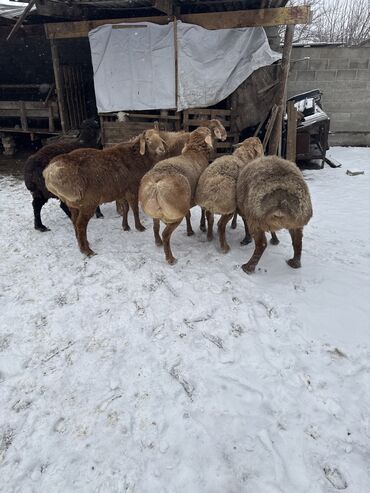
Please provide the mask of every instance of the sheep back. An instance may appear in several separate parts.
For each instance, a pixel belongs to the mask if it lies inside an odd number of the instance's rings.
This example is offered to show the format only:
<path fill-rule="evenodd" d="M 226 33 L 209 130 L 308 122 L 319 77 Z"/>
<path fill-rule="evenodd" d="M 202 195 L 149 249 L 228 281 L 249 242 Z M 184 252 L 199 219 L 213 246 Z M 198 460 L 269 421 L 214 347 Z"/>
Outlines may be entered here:
<path fill-rule="evenodd" d="M 233 155 L 219 157 L 210 165 L 205 170 L 200 177 L 198 183 L 196 190 L 195 199 L 196 204 L 202 207 L 208 211 L 217 214 L 229 214 L 234 212 L 236 208 L 236 185 L 237 179 L 240 169 L 241 163 L 239 159 Z"/>
<path fill-rule="evenodd" d="M 242 169 L 239 175 L 237 183 L 237 201 L 238 209 L 247 221 L 252 234 L 258 230 L 269 231 L 276 231 L 280 229 L 290 229 L 301 228 L 306 225 L 312 216 L 312 207 L 310 195 L 306 182 L 296 164 L 274 156 L 270 156 L 257 159 L 251 162 Z"/>

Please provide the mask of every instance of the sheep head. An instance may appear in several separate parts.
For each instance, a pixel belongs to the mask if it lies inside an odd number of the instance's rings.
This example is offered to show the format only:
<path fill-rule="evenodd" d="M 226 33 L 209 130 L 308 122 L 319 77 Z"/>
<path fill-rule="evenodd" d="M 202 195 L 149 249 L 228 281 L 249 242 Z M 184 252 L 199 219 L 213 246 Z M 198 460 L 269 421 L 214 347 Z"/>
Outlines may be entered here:
<path fill-rule="evenodd" d="M 208 124 L 204 126 L 206 126 L 211 130 L 212 134 L 215 138 L 219 140 L 224 141 L 227 139 L 227 132 L 226 130 L 220 121 L 216 119 L 211 119 L 213 120 L 209 120 Z"/>
<path fill-rule="evenodd" d="M 213 142 L 212 133 L 210 129 L 206 127 L 199 127 L 191 133 L 190 137 L 188 142 L 182 150 L 183 155 L 187 150 L 197 148 L 204 149 L 204 143 L 209 151 L 210 150 L 213 149 Z"/>
<path fill-rule="evenodd" d="M 245 163 L 249 162 L 253 160 L 264 156 L 264 151 L 263 146 L 259 138 L 255 137 L 251 137 L 246 139 L 242 142 L 236 145 L 236 149 L 233 153 L 245 162 Z"/>
<path fill-rule="evenodd" d="M 165 144 L 164 140 L 160 137 L 158 129 L 151 129 L 147 130 L 140 135 L 140 154 L 143 155 L 147 152 L 152 156 L 159 157 L 164 156 L 166 151 Z"/>

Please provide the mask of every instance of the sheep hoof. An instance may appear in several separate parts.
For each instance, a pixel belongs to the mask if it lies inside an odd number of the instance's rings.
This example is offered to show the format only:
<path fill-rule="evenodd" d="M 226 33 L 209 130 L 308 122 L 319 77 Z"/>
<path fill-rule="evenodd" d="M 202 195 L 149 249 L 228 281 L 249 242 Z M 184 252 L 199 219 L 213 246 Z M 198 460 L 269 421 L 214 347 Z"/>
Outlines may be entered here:
<path fill-rule="evenodd" d="M 224 254 L 227 254 L 230 250 L 230 246 L 228 245 L 224 245 L 221 249 Z"/>
<path fill-rule="evenodd" d="M 205 233 L 207 230 L 206 226 L 202 224 L 200 226 L 200 230 Z"/>
<path fill-rule="evenodd" d="M 96 255 L 96 253 L 90 249 L 87 250 L 82 252 L 83 253 L 88 257 L 92 257 Z"/>
<path fill-rule="evenodd" d="M 250 243 L 251 243 L 252 240 L 251 237 L 247 237 L 247 236 L 239 243 L 244 246 Z"/>
<path fill-rule="evenodd" d="M 129 225 L 125 225 L 124 227 L 123 225 L 123 230 L 126 231 L 130 231 L 131 229 Z"/>
<path fill-rule="evenodd" d="M 275 239 L 276 238 L 271 238 L 270 240 L 270 244 L 274 245 L 278 245 L 280 242 L 277 238 Z"/>
<path fill-rule="evenodd" d="M 155 242 L 156 246 L 160 247 L 163 246 L 163 241 L 159 238 L 155 240 Z"/>
<path fill-rule="evenodd" d="M 293 258 L 286 261 L 289 266 L 295 269 L 301 268 L 301 261 Z"/>
<path fill-rule="evenodd" d="M 208 241 L 212 241 L 214 237 L 213 238 L 213 234 L 209 235 L 207 235 L 207 239 Z"/>
<path fill-rule="evenodd" d="M 247 263 L 242 265 L 242 270 L 247 274 L 249 274 L 254 273 L 256 265 Z"/>
<path fill-rule="evenodd" d="M 142 232 L 146 230 L 146 229 L 143 225 L 139 224 L 141 225 L 135 226 L 136 230 Z"/>
<path fill-rule="evenodd" d="M 188 232 L 187 230 L 187 236 L 193 236 L 194 235 L 194 231 L 193 230 L 189 230 Z"/>
<path fill-rule="evenodd" d="M 170 266 L 171 265 L 175 265 L 177 263 L 177 259 L 173 257 L 169 258 L 166 259 Z"/>
<path fill-rule="evenodd" d="M 41 232 L 45 232 L 50 231 L 50 229 L 43 225 L 42 226 L 36 227 L 34 228 L 37 230 Z"/>

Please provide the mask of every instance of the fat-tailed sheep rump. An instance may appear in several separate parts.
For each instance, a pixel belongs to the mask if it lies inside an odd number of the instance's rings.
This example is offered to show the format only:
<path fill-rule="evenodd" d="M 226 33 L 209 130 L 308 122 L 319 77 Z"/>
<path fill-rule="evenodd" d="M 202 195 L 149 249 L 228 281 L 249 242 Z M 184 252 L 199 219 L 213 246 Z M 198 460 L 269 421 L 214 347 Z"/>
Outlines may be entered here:
<path fill-rule="evenodd" d="M 309 221 L 312 216 L 312 205 L 308 187 L 295 163 L 273 156 L 256 159 L 243 168 L 239 175 L 237 183 L 237 204 L 239 212 L 247 222 L 255 243 L 255 250 L 250 260 L 242 267 L 245 272 L 250 273 L 254 271 L 267 245 L 265 232 L 270 231 L 274 232 L 283 229 L 288 229 L 292 238 L 294 257 L 286 262 L 293 268 L 299 268 L 301 264 L 301 257 L 303 228 Z"/>
<path fill-rule="evenodd" d="M 198 127 L 191 135 L 180 156 L 166 159 L 156 164 L 142 179 L 139 191 L 139 200 L 146 214 L 153 218 L 153 225 L 155 241 L 158 246 L 162 245 L 162 240 L 159 234 L 160 220 L 166 224 L 163 234 L 163 244 L 167 263 L 173 264 L 177 261 L 173 256 L 170 245 L 170 238 L 172 233 L 181 222 L 194 204 L 194 196 L 197 183 L 202 172 L 208 165 L 209 155 L 212 145 L 212 135 L 210 129 L 203 127 Z"/>
<path fill-rule="evenodd" d="M 216 159 L 210 166 L 205 169 L 200 178 L 196 189 L 195 202 L 203 208 L 206 212 L 208 226 L 207 233 L 208 240 L 212 240 L 213 236 L 213 214 L 219 214 L 222 216 L 218 224 L 219 238 L 221 248 L 226 254 L 230 248 L 226 241 L 225 234 L 225 229 L 227 224 L 232 217 L 237 208 L 236 199 L 236 185 L 238 176 L 242 168 L 248 163 L 254 159 L 263 156 L 263 147 L 259 138 L 252 137 L 244 140 L 234 151 L 232 155 L 222 156 Z M 246 236 L 248 231 L 246 226 Z"/>

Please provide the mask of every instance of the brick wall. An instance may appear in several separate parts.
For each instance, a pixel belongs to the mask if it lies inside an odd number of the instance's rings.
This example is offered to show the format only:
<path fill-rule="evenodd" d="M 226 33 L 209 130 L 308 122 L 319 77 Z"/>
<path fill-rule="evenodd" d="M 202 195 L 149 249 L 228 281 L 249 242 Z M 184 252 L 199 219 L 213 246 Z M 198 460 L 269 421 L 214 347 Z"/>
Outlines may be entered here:
<path fill-rule="evenodd" d="M 291 68 L 288 85 L 288 96 L 312 89 L 319 88 L 323 94 L 322 99 L 323 107 L 331 119 L 331 127 L 330 144 L 335 145 L 370 145 L 370 46 L 356 47 L 320 46 L 312 47 L 294 47 L 292 53 L 292 60 L 299 60 L 305 57 L 310 57 L 309 60 L 297 61 L 291 64 Z"/>

